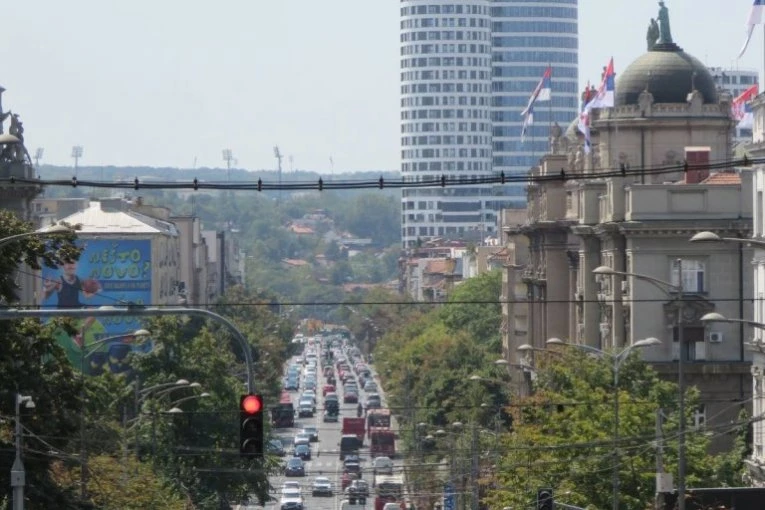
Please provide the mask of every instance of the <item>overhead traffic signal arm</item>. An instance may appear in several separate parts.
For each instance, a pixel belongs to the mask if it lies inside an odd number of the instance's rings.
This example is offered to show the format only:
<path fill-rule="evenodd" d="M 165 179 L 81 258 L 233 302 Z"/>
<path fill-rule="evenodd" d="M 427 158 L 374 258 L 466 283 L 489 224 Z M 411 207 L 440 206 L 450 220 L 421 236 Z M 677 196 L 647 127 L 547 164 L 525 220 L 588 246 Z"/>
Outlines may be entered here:
<path fill-rule="evenodd" d="M 262 396 L 258 394 L 248 394 L 242 396 L 240 400 L 240 455 L 247 458 L 262 458 L 264 455 L 264 409 Z"/>

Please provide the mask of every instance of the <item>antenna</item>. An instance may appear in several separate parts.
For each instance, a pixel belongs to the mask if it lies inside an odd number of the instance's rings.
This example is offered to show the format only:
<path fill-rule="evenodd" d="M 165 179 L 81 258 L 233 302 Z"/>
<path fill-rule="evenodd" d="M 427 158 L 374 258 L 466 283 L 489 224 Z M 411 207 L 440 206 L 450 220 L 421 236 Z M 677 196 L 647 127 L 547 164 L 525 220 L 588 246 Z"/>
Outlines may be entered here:
<path fill-rule="evenodd" d="M 227 171 L 227 178 L 230 182 L 230 175 L 231 165 L 232 161 L 236 162 L 231 149 L 223 149 L 222 154 L 223 160 L 226 161 Z"/>
<path fill-rule="evenodd" d="M 71 156 L 74 160 L 74 176 L 77 177 L 78 165 L 78 160 L 82 157 L 83 153 L 83 147 L 78 145 L 72 146 Z"/>
<path fill-rule="evenodd" d="M 276 157 L 278 164 L 277 173 L 278 171 L 278 190 L 277 205 L 279 205 L 281 198 L 282 171 L 282 155 L 277 144 L 274 148 L 274 156 Z"/>
<path fill-rule="evenodd" d="M 44 152 L 44 148 L 36 148 L 34 158 L 35 162 L 35 166 L 39 169 L 40 164 L 39 163 L 43 156 Z"/>

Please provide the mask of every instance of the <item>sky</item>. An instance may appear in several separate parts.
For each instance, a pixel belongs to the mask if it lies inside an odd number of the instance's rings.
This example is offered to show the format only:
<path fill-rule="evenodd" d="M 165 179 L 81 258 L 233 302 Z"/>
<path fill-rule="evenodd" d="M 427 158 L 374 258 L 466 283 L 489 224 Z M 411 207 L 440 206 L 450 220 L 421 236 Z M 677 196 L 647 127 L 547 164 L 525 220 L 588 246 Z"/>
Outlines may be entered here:
<path fill-rule="evenodd" d="M 72 146 L 83 146 L 81 166 L 225 167 L 222 149 L 231 149 L 236 169 L 276 169 L 275 145 L 283 155 L 282 170 L 305 169 L 325 174 L 365 170 L 397 170 L 399 165 L 399 0 L 225 0 L 216 3 L 199 0 L 25 0 L 3 10 L 0 84 L 8 90 L 3 94 L 3 108 L 20 114 L 28 151 L 44 148 L 42 164 L 72 165 Z M 759 26 L 744 57 L 737 61 L 752 0 L 667 0 L 674 42 L 709 66 L 763 71 L 763 29 Z M 645 51 L 648 21 L 659 12 L 656 0 L 579 0 L 579 82 L 596 81 L 611 55 L 617 74 Z"/>

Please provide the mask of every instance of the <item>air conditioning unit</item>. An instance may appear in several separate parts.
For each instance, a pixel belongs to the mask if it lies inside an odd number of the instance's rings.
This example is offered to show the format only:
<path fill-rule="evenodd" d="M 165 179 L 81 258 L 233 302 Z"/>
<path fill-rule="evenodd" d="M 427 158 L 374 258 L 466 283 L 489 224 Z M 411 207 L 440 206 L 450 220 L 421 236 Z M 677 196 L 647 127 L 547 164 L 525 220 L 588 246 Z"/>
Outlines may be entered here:
<path fill-rule="evenodd" d="M 723 333 L 721 332 L 710 332 L 709 335 L 709 342 L 712 343 L 722 343 L 723 339 Z"/>

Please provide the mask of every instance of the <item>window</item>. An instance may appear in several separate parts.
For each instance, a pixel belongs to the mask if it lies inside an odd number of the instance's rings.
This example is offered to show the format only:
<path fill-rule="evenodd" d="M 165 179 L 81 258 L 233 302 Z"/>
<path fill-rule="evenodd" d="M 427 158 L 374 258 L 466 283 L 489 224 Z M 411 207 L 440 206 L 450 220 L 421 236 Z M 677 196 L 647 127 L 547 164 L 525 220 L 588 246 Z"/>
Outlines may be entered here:
<path fill-rule="evenodd" d="M 700 429 L 705 427 L 706 417 L 706 404 L 700 404 L 694 411 L 693 419 L 694 421 L 694 429 Z"/>
<path fill-rule="evenodd" d="M 682 284 L 683 292 L 690 293 L 702 293 L 706 292 L 705 285 L 705 264 L 702 260 L 687 259 L 683 259 L 681 264 L 682 268 Z M 680 285 L 678 266 L 678 261 L 673 259 L 670 263 L 671 271 L 671 283 L 676 286 Z"/>

